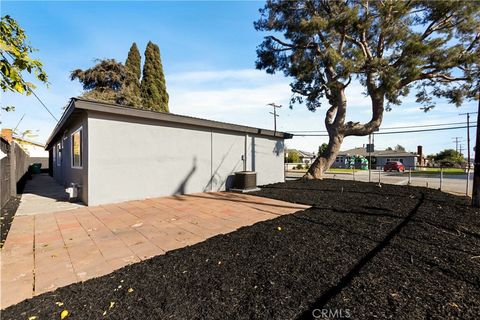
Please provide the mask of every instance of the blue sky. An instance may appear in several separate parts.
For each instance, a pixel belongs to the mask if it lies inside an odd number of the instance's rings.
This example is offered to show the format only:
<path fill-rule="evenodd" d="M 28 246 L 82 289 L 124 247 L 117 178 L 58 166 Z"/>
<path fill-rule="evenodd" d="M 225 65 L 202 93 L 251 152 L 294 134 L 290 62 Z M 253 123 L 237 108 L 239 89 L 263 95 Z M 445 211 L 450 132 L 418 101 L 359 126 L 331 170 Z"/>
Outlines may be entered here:
<path fill-rule="evenodd" d="M 263 6 L 263 2 L 252 1 L 236 2 L 122 2 L 33 2 L 1 1 L 1 15 L 8 14 L 15 18 L 28 34 L 31 45 L 40 50 L 33 55 L 42 61 L 49 76 L 50 86 L 46 88 L 39 84 L 36 92 L 58 119 L 70 97 L 82 94 L 81 84 L 69 80 L 69 72 L 75 69 L 92 67 L 95 58 L 114 58 L 123 62 L 132 42 L 136 42 L 142 54 L 149 39 L 159 45 L 170 98 L 170 112 L 265 128 L 273 128 L 273 121 L 266 104 L 272 102 L 287 106 L 290 96 L 289 81 L 280 74 L 268 75 L 263 71 L 255 70 L 256 46 L 261 43 L 264 34 L 254 30 L 253 23 L 259 16 L 258 9 Z M 466 121 L 458 113 L 476 111 L 478 105 L 474 102 L 467 103 L 458 109 L 441 100 L 434 110 L 426 114 L 420 110 L 413 97 L 407 97 L 402 105 L 385 114 L 383 127 L 388 127 Z M 19 127 L 20 131 L 28 129 L 38 130 L 36 140 L 44 143 L 56 123 L 33 96 L 21 96 L 17 94 L 7 93 L 2 95 L 2 105 L 16 105 L 16 112 L 2 114 L 2 127 L 15 127 L 21 117 L 25 116 Z M 401 144 L 413 152 L 419 144 L 423 145 L 426 153 L 437 152 L 442 149 L 455 147 L 452 137 L 461 136 L 466 147 L 466 129 L 421 133 L 376 136 L 376 149 Z M 285 107 L 279 110 L 278 129 L 286 131 L 311 130 L 325 130 L 323 123 L 325 107 L 312 113 L 303 106 L 297 105 L 292 109 Z M 354 81 L 347 90 L 348 108 L 348 121 L 367 121 L 370 115 L 370 103 L 363 95 L 363 88 Z M 297 137 L 287 142 L 287 146 L 307 151 L 317 150 L 320 144 L 327 141 L 327 137 Z M 342 150 L 368 143 L 368 137 L 347 137 Z"/>

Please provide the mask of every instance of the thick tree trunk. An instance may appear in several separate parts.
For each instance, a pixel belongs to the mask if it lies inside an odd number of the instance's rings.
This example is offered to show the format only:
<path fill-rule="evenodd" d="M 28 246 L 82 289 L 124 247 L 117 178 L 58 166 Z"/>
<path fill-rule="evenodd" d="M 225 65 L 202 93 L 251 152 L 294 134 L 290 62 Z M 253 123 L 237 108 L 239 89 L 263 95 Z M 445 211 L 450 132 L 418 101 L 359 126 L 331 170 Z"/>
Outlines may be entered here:
<path fill-rule="evenodd" d="M 331 87 L 331 93 L 328 98 L 331 106 L 326 113 L 325 124 L 329 137 L 329 142 L 326 150 L 320 155 L 319 155 L 303 178 L 306 179 L 321 179 L 325 171 L 328 170 L 335 160 L 340 150 L 344 137 L 346 106 L 346 98 L 343 84 L 337 83 L 337 85 Z"/>
<path fill-rule="evenodd" d="M 363 124 L 351 122 L 345 123 L 346 111 L 346 106 L 345 85 L 337 83 L 330 87 L 330 93 L 327 98 L 328 98 L 330 105 L 325 118 L 325 123 L 329 136 L 329 141 L 327 149 L 323 154 L 319 155 L 310 167 L 308 171 L 303 177 L 303 179 L 322 179 L 323 175 L 331 166 L 334 162 L 340 150 L 344 138 L 348 136 L 364 136 L 373 132 L 379 128 L 382 121 L 384 108 L 384 93 L 380 89 L 376 87 L 372 76 L 370 73 L 367 77 L 367 89 L 372 102 L 372 117 L 370 121 Z"/>
<path fill-rule="evenodd" d="M 306 179 L 322 179 L 324 172 L 329 169 L 336 159 L 337 155 L 339 152 L 344 138 L 342 134 L 338 134 L 331 137 L 327 148 L 324 153 L 316 158 L 316 159 L 310 167 L 308 171 L 303 178 Z"/>

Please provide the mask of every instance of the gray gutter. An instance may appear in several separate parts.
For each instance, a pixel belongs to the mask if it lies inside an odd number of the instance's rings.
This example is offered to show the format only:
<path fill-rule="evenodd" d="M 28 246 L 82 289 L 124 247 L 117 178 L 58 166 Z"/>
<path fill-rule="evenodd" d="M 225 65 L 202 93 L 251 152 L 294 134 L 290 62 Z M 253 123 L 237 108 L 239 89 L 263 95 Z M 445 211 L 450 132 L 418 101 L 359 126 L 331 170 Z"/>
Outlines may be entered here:
<path fill-rule="evenodd" d="M 156 120 L 171 123 L 214 129 L 218 129 L 235 132 L 287 139 L 291 139 L 294 135 L 287 133 L 281 132 L 233 124 L 174 114 L 144 110 L 102 102 L 89 100 L 81 98 L 72 98 L 70 103 L 67 109 L 47 141 L 46 148 L 48 149 L 53 139 L 64 125 L 65 125 L 74 109 L 80 109 L 90 111 L 113 114 L 131 117 Z"/>

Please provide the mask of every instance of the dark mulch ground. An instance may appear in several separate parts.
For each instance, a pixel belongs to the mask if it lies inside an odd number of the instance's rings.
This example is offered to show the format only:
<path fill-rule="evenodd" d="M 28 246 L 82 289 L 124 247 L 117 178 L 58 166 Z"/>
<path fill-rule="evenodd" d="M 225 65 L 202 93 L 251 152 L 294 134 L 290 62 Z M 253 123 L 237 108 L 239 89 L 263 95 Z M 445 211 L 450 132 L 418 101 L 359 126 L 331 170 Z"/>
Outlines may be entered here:
<path fill-rule="evenodd" d="M 21 196 L 14 196 L 7 202 L 0 212 L 0 248 L 2 248 L 4 243 L 6 239 L 11 226 L 12 221 L 20 203 Z"/>
<path fill-rule="evenodd" d="M 3 319 L 20 319 L 35 315 L 40 319 L 56 319 L 64 308 L 70 310 L 70 318 L 85 319 L 313 319 L 312 312 L 319 320 L 329 315 L 333 318 L 369 319 L 380 318 L 403 319 L 477 319 L 480 311 L 480 212 L 467 206 L 467 199 L 423 188 L 384 185 L 380 188 L 373 184 L 332 180 L 318 181 L 295 181 L 267 186 L 258 195 L 314 205 L 311 209 L 257 224 L 227 235 L 217 236 L 199 244 L 123 268 L 107 276 L 68 286 L 9 307 L 2 314 Z M 54 302 L 64 302 L 60 308 Z"/>

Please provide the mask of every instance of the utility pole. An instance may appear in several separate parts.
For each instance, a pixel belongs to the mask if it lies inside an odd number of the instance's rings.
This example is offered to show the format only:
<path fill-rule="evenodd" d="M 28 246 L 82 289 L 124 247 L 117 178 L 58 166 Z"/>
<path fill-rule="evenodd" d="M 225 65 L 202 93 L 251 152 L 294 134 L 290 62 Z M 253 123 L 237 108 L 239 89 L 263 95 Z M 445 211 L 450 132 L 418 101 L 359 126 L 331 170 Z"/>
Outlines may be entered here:
<path fill-rule="evenodd" d="M 368 164 L 368 170 L 369 176 L 368 181 L 371 182 L 371 155 L 372 141 L 371 134 L 369 134 L 369 140 L 368 153 L 369 157 Z"/>
<path fill-rule="evenodd" d="M 273 115 L 274 119 L 274 132 L 275 134 L 277 130 L 276 129 L 277 125 L 276 127 L 276 118 L 280 116 L 278 115 L 277 114 L 276 109 L 282 107 L 282 105 L 278 105 L 274 103 L 270 103 L 266 105 L 274 107 L 273 108 L 273 112 L 268 112 Z"/>
<path fill-rule="evenodd" d="M 455 140 L 455 144 L 456 146 L 455 151 L 458 152 L 458 146 L 460 141 L 458 140 L 462 137 L 452 137 L 454 138 L 451 138 Z"/>
<path fill-rule="evenodd" d="M 468 112 L 466 113 L 461 113 L 458 115 L 466 115 L 467 117 L 467 171 L 468 173 L 471 168 L 471 154 L 470 135 L 470 116 L 471 114 L 475 114 L 478 112 Z"/>
<path fill-rule="evenodd" d="M 480 154 L 479 150 L 480 136 L 480 127 L 479 129 L 480 121 L 480 90 L 479 88 L 478 97 L 478 108 L 477 117 L 476 140 L 475 144 L 474 171 L 473 183 L 472 202 L 472 206 L 476 207 L 480 207 Z"/>

